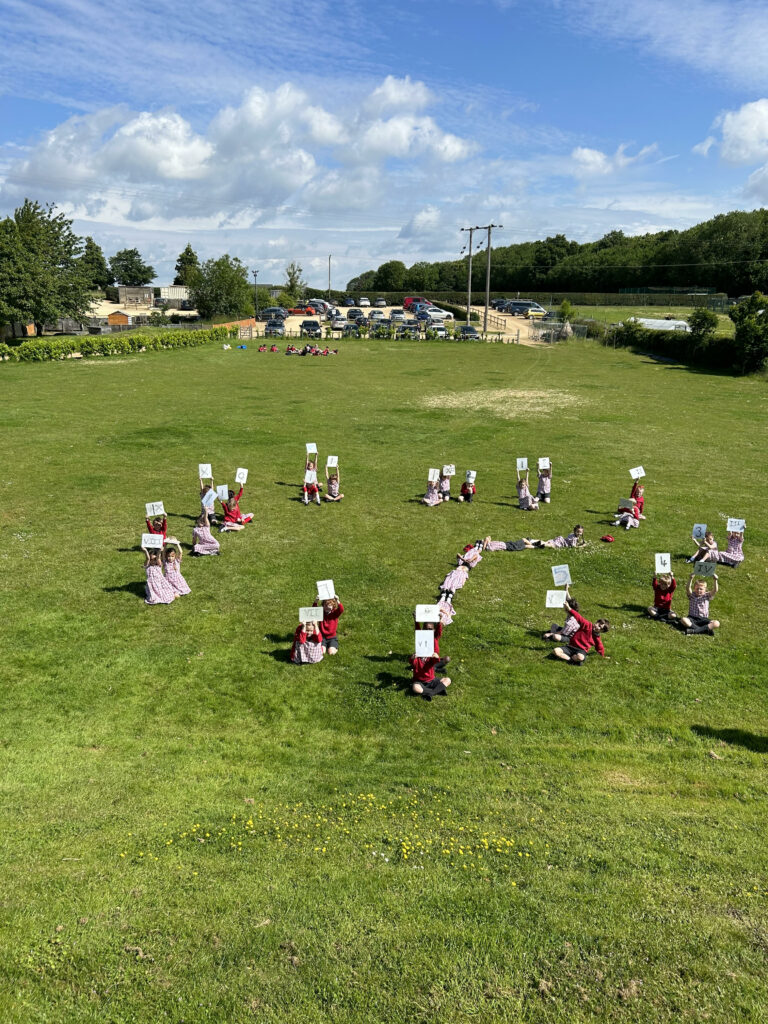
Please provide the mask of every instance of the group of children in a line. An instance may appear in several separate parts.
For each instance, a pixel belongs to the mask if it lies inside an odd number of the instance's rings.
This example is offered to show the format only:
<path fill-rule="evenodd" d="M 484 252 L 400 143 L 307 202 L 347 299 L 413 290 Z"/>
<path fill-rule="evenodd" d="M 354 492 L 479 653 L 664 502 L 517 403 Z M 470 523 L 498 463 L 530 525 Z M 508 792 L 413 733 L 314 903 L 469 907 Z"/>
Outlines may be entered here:
<path fill-rule="evenodd" d="M 301 348 L 298 348 L 292 344 L 288 345 L 285 351 L 285 355 L 316 356 L 331 356 L 340 354 L 338 349 L 332 350 L 327 346 L 322 349 L 315 345 L 309 343 Z M 270 351 L 277 351 L 277 347 L 273 345 Z M 259 348 L 259 351 L 266 351 L 266 346 Z"/>
<path fill-rule="evenodd" d="M 181 545 L 176 541 L 170 539 L 164 542 L 166 546 L 161 549 L 141 547 L 145 555 L 146 587 L 145 603 L 150 605 L 171 603 L 178 597 L 189 594 L 191 590 L 181 572 L 182 552 Z"/>
<path fill-rule="evenodd" d="M 453 474 L 453 467 L 444 466 L 438 478 L 428 480 L 427 489 L 421 501 L 425 505 L 432 507 L 451 500 L 451 481 Z M 457 501 L 471 503 L 476 494 L 475 473 L 469 470 L 461 486 Z"/>

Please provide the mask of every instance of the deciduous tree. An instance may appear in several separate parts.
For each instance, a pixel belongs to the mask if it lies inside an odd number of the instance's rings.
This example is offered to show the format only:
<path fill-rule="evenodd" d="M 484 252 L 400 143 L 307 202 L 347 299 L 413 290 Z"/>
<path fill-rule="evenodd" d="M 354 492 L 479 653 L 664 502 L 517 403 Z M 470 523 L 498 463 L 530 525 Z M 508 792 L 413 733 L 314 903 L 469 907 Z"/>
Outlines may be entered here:
<path fill-rule="evenodd" d="M 154 268 L 144 262 L 142 257 L 138 250 L 134 248 L 121 250 L 111 257 L 109 262 L 111 271 L 116 282 L 125 286 L 141 286 L 149 284 L 156 276 Z"/>

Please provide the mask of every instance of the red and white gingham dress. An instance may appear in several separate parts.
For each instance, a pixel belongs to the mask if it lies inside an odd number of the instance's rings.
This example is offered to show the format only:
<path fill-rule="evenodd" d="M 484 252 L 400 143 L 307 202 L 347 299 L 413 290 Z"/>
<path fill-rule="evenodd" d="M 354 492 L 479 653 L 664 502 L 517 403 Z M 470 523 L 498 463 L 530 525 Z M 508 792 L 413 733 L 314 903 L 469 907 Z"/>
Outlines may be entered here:
<path fill-rule="evenodd" d="M 491 551 L 507 551 L 506 542 L 502 541 L 498 541 L 490 540 L 486 546 L 486 550 Z"/>
<path fill-rule="evenodd" d="M 744 556 L 742 548 L 743 542 L 743 537 L 739 536 L 729 536 L 726 552 L 718 552 L 718 562 L 725 564 L 735 566 L 739 564 L 744 560 Z"/>
<path fill-rule="evenodd" d="M 322 638 L 319 634 L 315 634 L 317 639 L 310 639 L 308 634 L 297 631 L 291 651 L 291 661 L 296 664 L 311 664 L 318 663 L 323 660 Z M 303 641 L 299 637 L 304 637 Z"/>
<path fill-rule="evenodd" d="M 428 487 L 427 491 L 424 496 L 424 503 L 430 506 L 434 506 L 440 503 L 440 499 L 437 490 L 433 490 Z"/>
<path fill-rule="evenodd" d="M 338 497 L 340 490 L 339 483 L 338 479 L 334 480 L 329 478 L 328 483 L 327 494 L 331 497 Z"/>
<path fill-rule="evenodd" d="M 164 604 L 168 604 L 172 602 L 176 596 L 172 587 L 163 574 L 162 566 L 158 565 L 148 565 L 146 568 L 146 575 L 147 581 L 145 603 L 149 605 Z"/>
<path fill-rule="evenodd" d="M 482 556 L 477 548 L 473 548 L 468 551 L 463 553 L 461 557 L 471 568 L 475 568 L 482 560 Z"/>
<path fill-rule="evenodd" d="M 220 549 L 219 543 L 212 535 L 209 527 L 204 526 L 194 527 L 193 533 L 194 547 L 194 552 L 199 555 L 211 555 L 217 553 Z"/>
<path fill-rule="evenodd" d="M 448 573 L 440 587 L 443 591 L 448 590 L 455 591 L 462 588 L 468 579 L 468 568 L 460 566 Z"/>
<path fill-rule="evenodd" d="M 538 477 L 538 495 L 550 495 L 551 491 L 551 475 L 542 473 Z"/>
<path fill-rule="evenodd" d="M 451 602 L 442 597 L 437 606 L 441 615 L 441 621 L 443 625 L 448 625 L 452 623 L 453 618 L 456 613 L 454 608 Z"/>
<path fill-rule="evenodd" d="M 533 500 L 526 480 L 522 479 L 518 481 L 516 486 L 519 500 L 519 508 L 522 510 L 529 510 L 534 507 Z"/>
<path fill-rule="evenodd" d="M 190 594 L 191 590 L 181 573 L 179 562 L 175 561 L 167 561 L 165 567 L 165 574 L 166 580 L 170 585 L 176 595 L 179 596 Z"/>

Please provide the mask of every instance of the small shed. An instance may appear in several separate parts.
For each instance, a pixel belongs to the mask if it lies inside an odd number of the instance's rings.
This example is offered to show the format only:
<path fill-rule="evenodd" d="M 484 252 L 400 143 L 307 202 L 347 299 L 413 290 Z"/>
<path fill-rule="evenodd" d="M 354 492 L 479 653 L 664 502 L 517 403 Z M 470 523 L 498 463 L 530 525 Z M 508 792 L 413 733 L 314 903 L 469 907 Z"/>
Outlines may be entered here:
<path fill-rule="evenodd" d="M 118 300 L 121 305 L 133 305 L 149 307 L 153 306 L 154 296 L 154 288 L 150 286 L 121 286 L 117 288 L 118 294 Z"/>
<path fill-rule="evenodd" d="M 110 326 L 116 325 L 131 326 L 133 318 L 125 312 L 118 310 L 108 314 L 107 321 Z"/>

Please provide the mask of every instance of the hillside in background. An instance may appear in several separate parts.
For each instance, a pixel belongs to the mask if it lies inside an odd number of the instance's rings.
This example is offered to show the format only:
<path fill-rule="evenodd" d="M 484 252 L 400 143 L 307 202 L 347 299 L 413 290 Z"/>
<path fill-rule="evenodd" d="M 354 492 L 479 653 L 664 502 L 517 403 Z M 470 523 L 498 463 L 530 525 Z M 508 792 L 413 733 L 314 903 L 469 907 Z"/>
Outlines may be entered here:
<path fill-rule="evenodd" d="M 751 212 L 736 211 L 721 215 L 683 231 L 672 230 L 637 236 L 627 236 L 621 231 L 613 231 L 597 241 L 580 244 L 561 235 L 492 249 L 491 291 L 552 291 L 615 292 L 624 288 L 711 289 L 733 296 L 764 290 L 768 285 L 768 210 L 762 208 Z M 402 290 L 416 293 L 462 291 L 467 287 L 467 258 L 443 262 L 418 262 L 408 269 L 401 261 L 390 261 L 351 280 L 346 287 L 350 291 L 396 292 Z M 485 249 L 473 263 L 472 288 L 479 291 L 485 287 Z"/>

